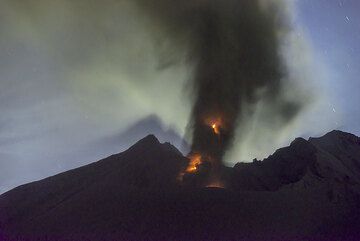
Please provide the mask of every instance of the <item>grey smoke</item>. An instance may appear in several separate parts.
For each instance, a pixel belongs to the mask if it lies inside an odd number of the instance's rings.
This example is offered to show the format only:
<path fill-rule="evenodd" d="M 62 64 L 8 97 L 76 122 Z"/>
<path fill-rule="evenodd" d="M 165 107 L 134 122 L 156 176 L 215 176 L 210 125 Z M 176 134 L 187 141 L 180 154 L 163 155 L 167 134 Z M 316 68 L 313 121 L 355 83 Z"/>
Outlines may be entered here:
<path fill-rule="evenodd" d="M 240 1 L 231 0 L 221 1 L 210 0 L 182 1 L 163 0 L 147 1 L 137 0 L 140 6 L 158 21 L 173 42 L 175 48 L 177 44 L 185 47 L 187 58 L 193 67 L 193 76 L 190 81 L 194 100 L 189 125 L 189 131 L 192 138 L 192 151 L 211 157 L 214 166 L 221 165 L 225 153 L 231 146 L 234 139 L 236 128 L 242 124 L 243 108 L 247 109 L 246 120 L 253 113 L 252 107 L 261 99 L 265 100 L 272 111 L 269 115 L 276 116 L 277 121 L 284 125 L 295 118 L 301 109 L 304 103 L 294 99 L 285 98 L 282 93 L 284 90 L 283 81 L 288 79 L 288 70 L 281 54 L 281 45 L 283 38 L 290 29 L 290 24 L 286 14 L 285 2 L 244 0 Z M 209 118 L 220 118 L 222 123 L 220 138 L 215 135 L 206 121 Z"/>

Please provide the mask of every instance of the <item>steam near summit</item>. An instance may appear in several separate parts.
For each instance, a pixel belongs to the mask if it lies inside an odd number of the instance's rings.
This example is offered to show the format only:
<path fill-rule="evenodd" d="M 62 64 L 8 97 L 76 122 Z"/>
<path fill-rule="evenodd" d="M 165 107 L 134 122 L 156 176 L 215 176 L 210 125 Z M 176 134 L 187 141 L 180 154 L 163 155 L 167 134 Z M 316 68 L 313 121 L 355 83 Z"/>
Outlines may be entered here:
<path fill-rule="evenodd" d="M 288 73 L 281 55 L 280 47 L 282 38 L 289 29 L 285 11 L 287 5 L 283 2 L 250 0 L 238 1 L 233 0 L 219 1 L 208 0 L 196 1 L 180 1 L 158 0 L 156 1 L 138 1 L 146 9 L 159 14 L 158 18 L 176 38 L 186 41 L 189 60 L 194 67 L 194 73 L 191 79 L 193 102 L 190 120 L 188 126 L 188 132 L 192 139 L 192 146 L 190 156 L 192 160 L 188 170 L 196 171 L 196 166 L 204 161 L 211 162 L 211 179 L 217 179 L 224 155 L 233 141 L 237 125 L 242 123 L 242 108 L 257 102 L 260 98 L 265 99 L 278 107 L 279 111 L 273 115 L 279 115 L 281 121 L 286 122 L 292 119 L 297 114 L 302 104 L 294 100 L 284 99 L 282 93 L 283 89 L 282 84 Z"/>

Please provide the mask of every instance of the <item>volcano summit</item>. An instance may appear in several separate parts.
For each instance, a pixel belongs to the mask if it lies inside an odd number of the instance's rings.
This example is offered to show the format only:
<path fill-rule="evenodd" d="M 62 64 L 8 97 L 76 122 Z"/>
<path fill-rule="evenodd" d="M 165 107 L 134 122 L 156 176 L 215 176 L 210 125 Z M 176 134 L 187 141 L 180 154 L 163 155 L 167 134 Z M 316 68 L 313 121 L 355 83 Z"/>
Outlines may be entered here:
<path fill-rule="evenodd" d="M 287 147 L 280 149 L 264 160 L 251 163 L 239 163 L 232 168 L 224 168 L 223 177 L 227 184 L 227 189 L 211 188 L 201 188 L 184 185 L 178 181 L 178 173 L 187 168 L 189 160 L 169 143 L 162 144 L 151 134 L 124 152 L 109 157 L 94 163 L 35 182 L 20 186 L 0 196 L 0 240 L 359 240 L 360 216 L 360 138 L 348 133 L 333 131 L 320 138 L 296 139 Z"/>

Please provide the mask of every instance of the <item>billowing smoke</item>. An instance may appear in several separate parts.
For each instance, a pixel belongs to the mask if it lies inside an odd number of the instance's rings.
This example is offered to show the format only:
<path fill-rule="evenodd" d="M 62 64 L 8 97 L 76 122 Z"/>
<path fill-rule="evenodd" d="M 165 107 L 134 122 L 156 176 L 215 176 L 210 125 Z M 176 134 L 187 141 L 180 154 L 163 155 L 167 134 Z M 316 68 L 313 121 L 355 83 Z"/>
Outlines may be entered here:
<path fill-rule="evenodd" d="M 231 145 L 236 128 L 241 123 L 242 107 L 252 105 L 261 98 L 273 103 L 284 122 L 291 120 L 298 112 L 301 105 L 295 102 L 286 101 L 281 98 L 282 82 L 286 78 L 287 72 L 280 53 L 281 37 L 289 29 L 284 12 L 285 4 L 281 1 L 239 0 L 200 0 L 184 1 L 164 0 L 146 1 L 138 0 L 145 9 L 150 9 L 167 28 L 168 32 L 175 38 L 186 41 L 189 60 L 194 65 L 194 74 L 191 80 L 194 100 L 189 127 L 192 138 L 192 154 L 200 154 L 203 160 L 209 161 L 212 165 L 212 175 L 216 180 L 225 153 Z"/>

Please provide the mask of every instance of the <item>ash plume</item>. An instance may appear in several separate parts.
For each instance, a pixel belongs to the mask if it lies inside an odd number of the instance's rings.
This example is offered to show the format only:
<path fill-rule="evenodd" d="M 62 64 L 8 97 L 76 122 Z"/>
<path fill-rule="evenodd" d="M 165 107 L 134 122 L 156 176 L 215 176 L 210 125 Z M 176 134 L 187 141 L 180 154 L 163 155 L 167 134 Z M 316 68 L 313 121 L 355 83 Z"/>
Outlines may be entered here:
<path fill-rule="evenodd" d="M 280 53 L 281 37 L 288 29 L 285 11 L 285 3 L 281 1 L 243 0 L 226 0 L 222 1 L 210 0 L 177 1 L 167 0 L 146 1 L 138 0 L 142 7 L 150 11 L 163 24 L 174 39 L 186 41 L 188 58 L 194 67 L 194 75 L 191 81 L 194 99 L 189 126 L 192 138 L 192 153 L 198 153 L 212 164 L 212 173 L 213 179 L 217 178 L 225 152 L 229 149 L 233 140 L 236 127 L 241 124 L 242 108 L 247 105 L 251 105 L 261 98 L 273 103 L 274 108 L 280 114 L 282 122 L 286 122 L 295 117 L 301 107 L 300 103 L 283 100 L 281 96 L 283 79 L 288 75 Z"/>

